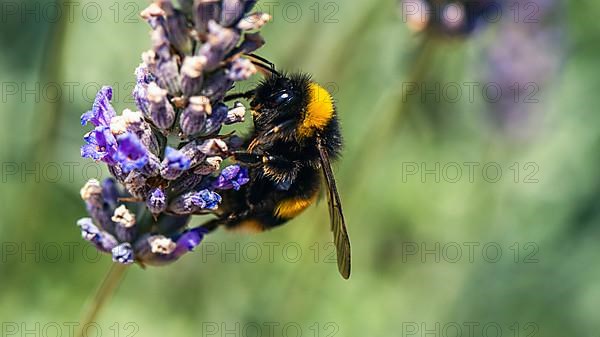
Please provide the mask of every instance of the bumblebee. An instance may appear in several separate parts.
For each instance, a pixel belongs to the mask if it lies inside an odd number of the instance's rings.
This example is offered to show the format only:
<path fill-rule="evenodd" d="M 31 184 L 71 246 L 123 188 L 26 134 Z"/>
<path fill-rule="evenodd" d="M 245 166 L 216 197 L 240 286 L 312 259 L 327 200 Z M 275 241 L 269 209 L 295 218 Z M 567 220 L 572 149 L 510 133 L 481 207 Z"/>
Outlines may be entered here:
<path fill-rule="evenodd" d="M 253 61 L 271 73 L 252 91 L 231 96 L 225 99 L 249 98 L 254 126 L 244 143 L 242 151 L 233 152 L 232 156 L 235 161 L 249 168 L 250 181 L 238 191 L 224 191 L 222 203 L 217 211 L 218 218 L 204 225 L 207 229 L 212 230 L 221 225 L 228 229 L 258 232 L 280 226 L 298 215 L 316 201 L 320 193 L 323 175 L 328 201 L 331 228 L 337 253 L 338 269 L 343 278 L 348 279 L 350 275 L 350 244 L 339 196 L 331 167 L 331 161 L 338 159 L 342 145 L 342 139 L 333 98 L 327 90 L 311 80 L 310 76 L 302 73 L 284 74 L 277 72 L 271 62 L 269 67 Z"/>

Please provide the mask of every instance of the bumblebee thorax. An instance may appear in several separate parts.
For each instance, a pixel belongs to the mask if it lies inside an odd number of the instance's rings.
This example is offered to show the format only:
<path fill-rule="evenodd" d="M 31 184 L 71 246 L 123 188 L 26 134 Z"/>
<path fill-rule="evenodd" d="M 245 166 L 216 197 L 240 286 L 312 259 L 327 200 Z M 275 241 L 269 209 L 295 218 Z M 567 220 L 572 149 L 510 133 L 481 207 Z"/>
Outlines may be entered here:
<path fill-rule="evenodd" d="M 329 92 L 317 83 L 311 82 L 308 86 L 308 103 L 305 109 L 304 115 L 296 130 L 301 137 L 310 137 L 314 135 L 314 133 L 325 128 L 333 118 L 335 109 L 333 100 Z"/>

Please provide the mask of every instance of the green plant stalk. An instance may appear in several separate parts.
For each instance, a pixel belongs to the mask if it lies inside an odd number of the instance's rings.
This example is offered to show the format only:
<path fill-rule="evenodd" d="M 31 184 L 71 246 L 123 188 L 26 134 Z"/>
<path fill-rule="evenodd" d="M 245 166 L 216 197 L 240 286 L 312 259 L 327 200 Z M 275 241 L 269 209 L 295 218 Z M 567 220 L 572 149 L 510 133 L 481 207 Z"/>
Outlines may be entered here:
<path fill-rule="evenodd" d="M 91 323 L 95 321 L 104 306 L 115 292 L 123 278 L 128 267 L 129 266 L 117 263 L 113 263 L 107 274 L 92 298 L 85 310 L 85 314 L 80 321 L 79 331 L 77 335 L 83 337 L 85 334 L 85 328 Z"/>

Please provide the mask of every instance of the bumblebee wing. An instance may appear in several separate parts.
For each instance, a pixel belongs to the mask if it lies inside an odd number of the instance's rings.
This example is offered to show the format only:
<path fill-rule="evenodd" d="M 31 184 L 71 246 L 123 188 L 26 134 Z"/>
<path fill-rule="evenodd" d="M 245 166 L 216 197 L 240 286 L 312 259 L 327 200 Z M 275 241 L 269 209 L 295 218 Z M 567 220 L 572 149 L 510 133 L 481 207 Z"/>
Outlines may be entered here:
<path fill-rule="evenodd" d="M 341 204 L 329 158 L 319 138 L 318 145 L 323 173 L 325 180 L 327 189 L 326 193 L 327 195 L 330 217 L 331 229 L 337 253 L 337 258 L 338 270 L 344 279 L 348 279 L 351 271 L 351 251 L 349 238 L 346 227 Z"/>

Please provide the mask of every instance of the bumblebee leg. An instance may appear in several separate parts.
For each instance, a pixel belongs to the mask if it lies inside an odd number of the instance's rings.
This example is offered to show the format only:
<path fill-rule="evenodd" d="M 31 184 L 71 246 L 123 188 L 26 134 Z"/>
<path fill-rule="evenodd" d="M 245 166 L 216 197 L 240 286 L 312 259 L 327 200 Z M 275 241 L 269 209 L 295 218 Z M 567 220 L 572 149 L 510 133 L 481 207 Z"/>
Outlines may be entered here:
<path fill-rule="evenodd" d="M 245 55 L 255 60 L 251 60 L 252 63 L 268 71 L 277 76 L 281 76 L 281 74 L 277 71 L 275 66 L 273 63 L 262 57 L 252 53 L 246 53 Z"/>
<path fill-rule="evenodd" d="M 217 229 L 220 225 L 224 224 L 226 222 L 222 219 L 218 218 L 209 221 L 205 223 L 200 226 L 208 231 L 208 233 L 212 232 Z"/>
<path fill-rule="evenodd" d="M 262 164 L 264 155 L 245 151 L 234 151 L 236 152 L 232 152 L 232 153 L 234 160 L 238 161 L 239 162 L 250 166 L 254 166 Z"/>
<path fill-rule="evenodd" d="M 231 101 L 237 99 L 248 99 L 254 96 L 255 92 L 254 90 L 250 90 L 245 92 L 232 94 L 225 96 L 226 97 L 222 100 L 226 102 Z"/>
<path fill-rule="evenodd" d="M 245 55 L 256 59 L 257 60 L 262 62 L 269 66 L 270 66 L 271 69 L 275 70 L 275 64 L 265 58 L 260 56 L 253 53 L 248 53 L 250 54 L 245 54 Z"/>
<path fill-rule="evenodd" d="M 255 147 L 261 144 L 265 143 L 269 143 L 272 141 L 272 137 L 285 130 L 290 126 L 292 126 L 295 124 L 295 120 L 290 120 L 277 125 L 266 132 L 259 137 L 255 138 L 248 146 L 248 151 L 252 152 Z"/>

